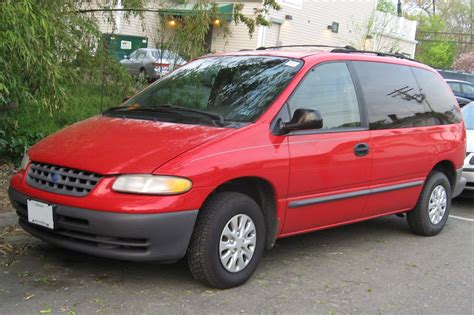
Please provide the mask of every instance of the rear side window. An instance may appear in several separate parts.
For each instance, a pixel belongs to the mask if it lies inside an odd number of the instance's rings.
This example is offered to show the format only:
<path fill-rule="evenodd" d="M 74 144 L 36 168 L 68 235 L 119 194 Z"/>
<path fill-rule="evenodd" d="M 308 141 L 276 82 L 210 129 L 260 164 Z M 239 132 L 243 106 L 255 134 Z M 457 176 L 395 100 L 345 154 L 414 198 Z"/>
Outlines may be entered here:
<path fill-rule="evenodd" d="M 351 75 L 345 63 L 328 63 L 316 67 L 310 70 L 298 87 L 289 102 L 291 117 L 297 109 L 310 109 L 319 111 L 323 119 L 323 130 L 328 130 L 342 128 L 360 127 L 361 123 L 359 107 L 357 96 Z"/>
<path fill-rule="evenodd" d="M 456 109 L 456 101 L 448 87 L 442 79 L 437 74 L 427 70 L 413 67 L 413 71 L 420 87 L 421 92 L 424 96 L 424 103 L 426 107 L 426 115 L 432 118 L 430 125 L 440 125 L 457 123 L 461 121 L 461 115 Z"/>
<path fill-rule="evenodd" d="M 425 124 L 423 97 L 419 89 L 410 67 L 400 65 L 370 62 L 353 62 L 361 84 L 362 89 L 368 109 L 370 129 L 376 130 L 381 129 L 406 128 L 426 125 Z"/>

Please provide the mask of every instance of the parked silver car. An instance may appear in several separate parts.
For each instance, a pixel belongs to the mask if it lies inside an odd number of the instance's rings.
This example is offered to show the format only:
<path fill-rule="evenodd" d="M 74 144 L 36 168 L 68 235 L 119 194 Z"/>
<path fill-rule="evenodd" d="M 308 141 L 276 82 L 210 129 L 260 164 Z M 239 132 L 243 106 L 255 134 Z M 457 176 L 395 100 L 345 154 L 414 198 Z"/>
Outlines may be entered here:
<path fill-rule="evenodd" d="M 474 191 L 474 102 L 471 102 L 462 108 L 462 111 L 465 123 L 466 128 L 467 140 L 467 151 L 463 169 L 463 175 L 467 180 L 467 184 L 465 190 Z"/>
<path fill-rule="evenodd" d="M 130 75 L 144 79 L 154 80 L 166 75 L 177 67 L 186 63 L 186 61 L 176 54 L 170 51 L 151 48 L 142 48 L 136 50 L 120 62 Z"/>

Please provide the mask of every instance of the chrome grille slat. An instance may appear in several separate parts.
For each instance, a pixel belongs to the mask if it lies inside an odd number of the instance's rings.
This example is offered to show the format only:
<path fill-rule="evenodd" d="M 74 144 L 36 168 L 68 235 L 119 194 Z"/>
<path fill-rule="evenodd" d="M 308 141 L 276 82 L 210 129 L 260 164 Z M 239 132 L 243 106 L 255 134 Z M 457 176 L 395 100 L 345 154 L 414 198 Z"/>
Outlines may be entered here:
<path fill-rule="evenodd" d="M 80 171 L 77 171 L 80 173 L 74 173 L 73 170 L 61 167 L 55 167 L 47 168 L 35 165 L 32 164 L 30 167 L 35 170 L 36 170 L 49 173 L 53 170 L 57 171 L 59 175 L 68 177 L 72 175 L 76 178 L 78 178 L 86 180 L 91 180 L 98 181 L 101 177 L 97 175 L 92 173 Z"/>
<path fill-rule="evenodd" d="M 95 182 L 88 181 L 85 183 L 75 182 L 71 181 L 67 178 L 66 180 L 61 179 L 54 183 L 56 185 L 73 185 L 74 187 L 86 189 L 90 189 L 90 187 L 95 185 L 97 182 L 93 181 Z M 46 177 L 32 173 L 27 174 L 33 178 L 45 181 L 52 182 L 52 180 L 50 176 Z"/>
<path fill-rule="evenodd" d="M 72 169 L 64 167 L 42 163 L 32 162 L 28 170 L 27 183 L 32 186 L 39 189 L 55 193 L 80 197 L 87 195 L 95 186 L 101 178 L 100 175 L 80 170 Z M 53 181 L 53 174 L 57 174 L 57 180 Z"/>

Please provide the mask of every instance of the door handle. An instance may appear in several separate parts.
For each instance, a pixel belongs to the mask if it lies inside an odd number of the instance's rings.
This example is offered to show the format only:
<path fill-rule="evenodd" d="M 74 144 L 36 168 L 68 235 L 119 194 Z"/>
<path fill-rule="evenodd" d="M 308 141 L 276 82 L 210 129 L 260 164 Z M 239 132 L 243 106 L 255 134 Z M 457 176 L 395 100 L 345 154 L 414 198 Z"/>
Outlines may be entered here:
<path fill-rule="evenodd" d="M 366 143 L 358 143 L 360 144 L 356 144 L 354 148 L 354 154 L 357 156 L 361 157 L 366 155 L 369 153 L 370 149 L 369 145 Z"/>

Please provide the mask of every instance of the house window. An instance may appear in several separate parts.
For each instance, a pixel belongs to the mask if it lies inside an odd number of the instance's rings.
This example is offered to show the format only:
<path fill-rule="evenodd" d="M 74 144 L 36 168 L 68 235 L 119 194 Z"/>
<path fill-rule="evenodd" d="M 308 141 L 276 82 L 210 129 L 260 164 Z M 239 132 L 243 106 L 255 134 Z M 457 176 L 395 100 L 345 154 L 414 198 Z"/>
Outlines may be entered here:
<path fill-rule="evenodd" d="M 278 3 L 282 5 L 283 6 L 287 6 L 289 7 L 301 9 L 302 8 L 303 0 L 278 0 Z"/>

